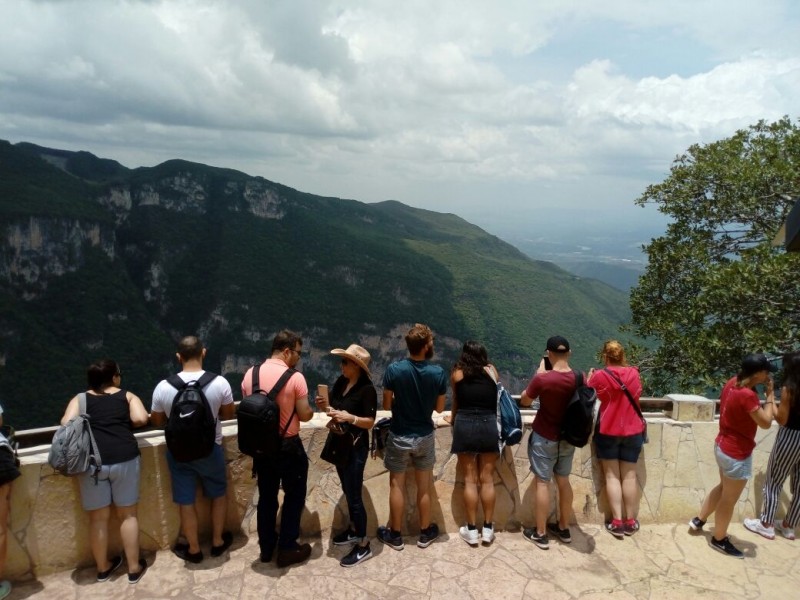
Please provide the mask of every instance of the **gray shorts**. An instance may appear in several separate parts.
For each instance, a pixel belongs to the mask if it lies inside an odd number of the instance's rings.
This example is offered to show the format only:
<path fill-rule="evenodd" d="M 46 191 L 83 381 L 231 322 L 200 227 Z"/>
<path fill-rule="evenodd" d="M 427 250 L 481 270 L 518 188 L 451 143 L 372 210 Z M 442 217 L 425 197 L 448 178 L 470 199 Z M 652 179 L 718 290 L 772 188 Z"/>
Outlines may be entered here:
<path fill-rule="evenodd" d="M 715 443 L 715 456 L 717 464 L 725 477 L 736 480 L 749 480 L 752 476 L 752 454 L 744 459 L 736 459 L 726 455 Z"/>
<path fill-rule="evenodd" d="M 388 436 L 385 449 L 384 464 L 390 473 L 401 473 L 406 471 L 410 462 L 416 470 L 423 471 L 432 470 L 435 463 L 435 436 L 433 432 L 423 437 L 394 435 L 391 431 Z"/>
<path fill-rule="evenodd" d="M 552 441 L 532 431 L 528 445 L 528 454 L 532 472 L 540 480 L 549 482 L 554 474 L 564 477 L 570 475 L 575 446 L 563 441 Z"/>
<path fill-rule="evenodd" d="M 89 511 L 104 508 L 112 504 L 118 507 L 126 507 L 136 505 L 139 499 L 140 465 L 140 456 L 122 463 L 102 466 L 96 481 L 91 472 L 78 475 L 83 509 Z"/>

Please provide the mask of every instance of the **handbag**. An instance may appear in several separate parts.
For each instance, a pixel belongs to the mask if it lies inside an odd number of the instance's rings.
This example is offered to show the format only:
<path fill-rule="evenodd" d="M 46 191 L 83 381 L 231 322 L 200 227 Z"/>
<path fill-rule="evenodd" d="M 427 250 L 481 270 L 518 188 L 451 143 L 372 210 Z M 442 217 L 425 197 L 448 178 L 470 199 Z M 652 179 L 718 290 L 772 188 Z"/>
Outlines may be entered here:
<path fill-rule="evenodd" d="M 642 434 L 644 443 L 648 443 L 649 441 L 647 430 L 647 423 L 643 416 L 641 410 L 631 394 L 623 382 L 611 371 L 607 367 L 603 370 L 610 375 L 614 381 L 616 381 L 629 400 L 632 406 L 640 418 L 643 426 Z"/>
<path fill-rule="evenodd" d="M 390 431 L 391 421 L 391 417 L 386 417 L 381 419 L 373 425 L 370 446 L 370 454 L 373 459 L 380 458 L 384 458 L 386 443 Z"/>
<path fill-rule="evenodd" d="M 342 467 L 348 464 L 354 447 L 359 440 L 359 436 L 354 436 L 349 430 L 338 433 L 335 429 L 329 428 L 329 432 L 320 455 L 320 458 L 332 464 Z"/>

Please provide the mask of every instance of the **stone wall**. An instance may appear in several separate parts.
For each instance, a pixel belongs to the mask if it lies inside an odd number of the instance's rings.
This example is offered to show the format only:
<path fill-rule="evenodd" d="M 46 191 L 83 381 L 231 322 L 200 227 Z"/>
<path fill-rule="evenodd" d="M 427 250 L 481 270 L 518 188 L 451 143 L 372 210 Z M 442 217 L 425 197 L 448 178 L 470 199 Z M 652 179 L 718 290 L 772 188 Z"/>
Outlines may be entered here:
<path fill-rule="evenodd" d="M 17 579 L 93 564 L 88 542 L 88 518 L 81 508 L 77 480 L 56 474 L 46 463 L 47 446 L 24 451 L 22 477 L 15 482 L 12 494 L 7 577 Z M 649 419 L 650 443 L 646 445 L 637 467 L 641 493 L 640 522 L 686 522 L 696 513 L 706 493 L 718 483 L 718 471 L 713 454 L 713 442 L 719 428 L 716 422 L 679 422 L 666 417 Z M 142 474 L 139 519 L 142 550 L 153 551 L 170 547 L 178 533 L 178 510 L 171 500 L 170 481 L 163 435 L 158 431 L 137 434 L 142 455 Z M 318 459 L 328 431 L 324 427 L 327 417 L 319 415 L 304 425 L 300 433 L 310 458 L 308 497 L 301 527 L 305 536 L 330 535 L 330 530 L 339 531 L 346 522 L 347 509 L 334 466 Z M 532 523 L 534 492 L 527 454 L 527 441 L 531 430 L 527 428 L 521 445 L 506 449 L 496 471 L 497 505 L 495 519 L 497 529 L 514 530 Z M 462 499 L 463 487 L 454 456 L 448 454 L 453 431 L 438 418 L 437 459 L 434 471 L 433 517 L 443 530 L 455 532 L 464 520 Z M 230 485 L 228 493 L 228 528 L 256 536 L 255 487 L 249 458 L 238 453 L 235 421 L 223 426 Z M 590 445 L 576 452 L 571 479 L 575 493 L 573 523 L 602 523 L 606 508 L 601 474 Z M 770 430 L 759 430 L 754 458 L 754 477 L 748 484 L 733 515 L 735 520 L 758 514 L 766 464 L 778 426 L 774 424 Z M 368 459 L 365 475 L 364 497 L 370 533 L 388 518 L 389 478 L 381 461 Z M 414 477 L 409 472 L 404 532 L 413 534 L 419 531 L 414 509 L 415 488 Z M 116 520 L 111 523 L 110 549 L 121 548 Z M 203 531 L 208 531 L 208 503 L 202 499 L 199 509 Z M 782 515 L 789 498 L 787 485 L 778 515 Z M 523 416 L 529 424 L 533 415 Z"/>

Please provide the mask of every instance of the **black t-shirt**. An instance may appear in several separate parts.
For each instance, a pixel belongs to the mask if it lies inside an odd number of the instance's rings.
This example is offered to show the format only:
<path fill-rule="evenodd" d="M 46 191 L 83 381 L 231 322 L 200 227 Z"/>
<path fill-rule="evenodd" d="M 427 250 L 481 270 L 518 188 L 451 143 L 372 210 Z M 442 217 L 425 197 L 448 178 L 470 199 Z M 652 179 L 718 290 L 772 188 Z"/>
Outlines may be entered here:
<path fill-rule="evenodd" d="M 344 396 L 343 393 L 348 383 L 348 379 L 341 375 L 336 381 L 331 392 L 330 401 L 331 407 L 338 410 L 345 410 L 351 414 L 370 419 L 375 419 L 377 408 L 377 392 L 371 381 L 364 372 L 354 386 Z M 368 430 L 363 428 L 350 426 L 349 432 L 360 437 L 359 442 L 368 442 Z"/>
<path fill-rule="evenodd" d="M 131 460 L 139 455 L 138 444 L 133 434 L 129 408 L 125 389 L 111 394 L 99 394 L 87 393 L 87 413 L 90 418 L 91 429 L 100 453 L 102 464 L 117 464 Z"/>

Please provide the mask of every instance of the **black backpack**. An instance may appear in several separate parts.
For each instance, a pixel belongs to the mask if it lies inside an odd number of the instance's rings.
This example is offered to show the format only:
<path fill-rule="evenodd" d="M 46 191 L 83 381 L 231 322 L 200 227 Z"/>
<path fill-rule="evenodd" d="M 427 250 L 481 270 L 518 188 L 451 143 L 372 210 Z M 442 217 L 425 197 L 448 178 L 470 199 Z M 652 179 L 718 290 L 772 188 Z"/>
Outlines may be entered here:
<path fill-rule="evenodd" d="M 213 413 L 203 390 L 217 375 L 207 371 L 199 379 L 185 382 L 177 375 L 170 376 L 166 381 L 177 390 L 171 408 L 165 429 L 166 444 L 174 459 L 179 462 L 187 462 L 206 457 L 212 452 L 216 439 L 216 417 Z"/>
<path fill-rule="evenodd" d="M 269 393 L 263 391 L 259 385 L 259 377 L 260 365 L 254 365 L 252 371 L 252 393 L 246 397 L 240 402 L 237 412 L 238 434 L 238 444 L 241 452 L 254 458 L 277 457 L 280 450 L 282 440 L 296 412 L 296 406 L 293 407 L 293 411 L 282 432 L 280 430 L 280 408 L 277 402 L 277 395 L 296 371 L 290 367 L 285 371 Z"/>
<path fill-rule="evenodd" d="M 584 385 L 583 376 L 579 371 L 573 370 L 576 382 L 576 388 L 566 407 L 561 426 L 560 439 L 567 442 L 576 447 L 584 447 L 590 439 L 593 427 L 594 407 L 597 397 L 595 389 Z"/>

